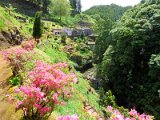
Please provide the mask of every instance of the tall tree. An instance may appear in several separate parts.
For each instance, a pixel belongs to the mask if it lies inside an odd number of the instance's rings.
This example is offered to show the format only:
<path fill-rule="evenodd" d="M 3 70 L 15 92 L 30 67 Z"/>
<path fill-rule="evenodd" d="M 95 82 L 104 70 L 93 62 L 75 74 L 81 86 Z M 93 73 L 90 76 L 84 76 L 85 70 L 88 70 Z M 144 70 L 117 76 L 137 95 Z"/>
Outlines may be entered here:
<path fill-rule="evenodd" d="M 70 4 L 68 0 L 53 0 L 51 3 L 51 8 L 50 6 L 51 10 L 51 14 L 52 13 L 59 16 L 60 22 L 61 22 L 63 16 L 66 16 L 70 14 L 71 8 Z"/>
<path fill-rule="evenodd" d="M 34 24 L 33 29 L 33 36 L 35 39 L 35 40 L 39 39 L 42 35 L 42 28 L 41 15 L 43 13 L 39 12 L 36 12 Z"/>

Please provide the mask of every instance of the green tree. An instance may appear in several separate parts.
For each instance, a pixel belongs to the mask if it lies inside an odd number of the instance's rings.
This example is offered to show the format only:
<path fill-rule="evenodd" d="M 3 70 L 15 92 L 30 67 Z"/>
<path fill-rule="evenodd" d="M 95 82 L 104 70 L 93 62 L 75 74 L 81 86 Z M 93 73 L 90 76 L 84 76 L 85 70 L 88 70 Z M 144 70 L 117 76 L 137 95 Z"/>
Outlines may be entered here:
<path fill-rule="evenodd" d="M 35 16 L 35 19 L 33 29 L 33 36 L 35 39 L 39 39 L 42 35 L 42 28 L 41 15 L 42 13 L 41 12 L 37 12 Z"/>
<path fill-rule="evenodd" d="M 97 22 L 96 26 L 98 27 L 96 29 L 95 27 L 95 32 L 96 30 L 99 37 L 96 39 L 96 43 L 94 52 L 96 61 L 94 62 L 99 63 L 101 63 L 103 58 L 103 54 L 104 54 L 111 41 L 111 38 L 109 34 L 110 34 L 110 31 L 112 27 L 113 22 L 112 24 L 112 22 L 109 18 L 107 19 L 106 17 L 106 20 L 102 20 L 102 19 L 98 21 Z"/>
<path fill-rule="evenodd" d="M 113 4 L 109 5 L 104 5 L 94 6 L 84 12 L 85 14 L 89 15 L 93 15 L 93 16 L 98 14 L 102 19 L 106 19 L 107 17 L 111 19 L 111 20 L 115 22 L 117 20 L 121 18 L 125 11 L 126 11 L 130 8 L 132 7 L 124 7 Z"/>
<path fill-rule="evenodd" d="M 53 0 L 51 3 L 50 9 L 51 13 L 52 13 L 59 16 L 60 22 L 61 22 L 63 16 L 68 16 L 70 14 L 71 8 L 69 1 L 65 0 Z"/>

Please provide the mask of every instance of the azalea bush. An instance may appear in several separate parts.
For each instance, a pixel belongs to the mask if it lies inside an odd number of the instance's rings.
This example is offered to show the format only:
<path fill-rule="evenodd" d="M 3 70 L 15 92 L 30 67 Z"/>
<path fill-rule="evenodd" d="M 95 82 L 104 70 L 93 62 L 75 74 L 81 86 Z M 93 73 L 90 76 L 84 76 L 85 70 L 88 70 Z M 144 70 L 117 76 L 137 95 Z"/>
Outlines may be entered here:
<path fill-rule="evenodd" d="M 27 61 L 31 59 L 29 56 L 30 51 L 28 51 L 24 49 L 21 47 L 13 47 L 13 48 L 1 51 L 0 54 L 3 55 L 4 59 L 10 63 L 14 68 L 14 69 L 13 71 L 15 76 L 17 75 L 20 68 L 22 68 L 23 65 L 21 64 L 25 61 Z"/>
<path fill-rule="evenodd" d="M 62 116 L 58 117 L 58 120 L 79 120 L 79 119 L 77 115 L 65 115 L 67 116 Z"/>
<path fill-rule="evenodd" d="M 128 112 L 128 117 L 126 117 L 119 112 L 119 110 L 115 109 L 111 106 L 109 106 L 108 105 L 107 110 L 111 115 L 109 119 L 110 120 L 153 120 L 153 117 L 149 116 L 150 115 L 142 114 L 138 113 L 135 109 L 131 109 L 129 113 Z"/>
<path fill-rule="evenodd" d="M 23 48 L 28 51 L 30 51 L 34 49 L 36 45 L 36 42 L 33 40 L 29 40 L 31 41 L 23 41 L 21 45 L 22 47 Z"/>
<path fill-rule="evenodd" d="M 18 101 L 16 107 L 17 111 L 18 109 L 22 109 L 24 114 L 24 119 L 29 120 L 40 120 L 48 117 L 51 113 L 56 107 L 58 105 L 64 105 L 64 101 L 63 98 L 66 97 L 71 96 L 73 88 L 72 87 L 73 83 L 77 82 L 77 79 L 75 74 L 71 73 L 64 73 L 63 70 L 64 69 L 67 67 L 67 64 L 63 63 L 59 63 L 54 65 L 50 65 L 45 63 L 41 61 L 37 61 L 35 64 L 35 68 L 31 71 L 30 70 L 29 77 L 31 81 L 29 86 L 22 86 L 18 89 L 15 90 L 16 93 L 18 93 Z"/>

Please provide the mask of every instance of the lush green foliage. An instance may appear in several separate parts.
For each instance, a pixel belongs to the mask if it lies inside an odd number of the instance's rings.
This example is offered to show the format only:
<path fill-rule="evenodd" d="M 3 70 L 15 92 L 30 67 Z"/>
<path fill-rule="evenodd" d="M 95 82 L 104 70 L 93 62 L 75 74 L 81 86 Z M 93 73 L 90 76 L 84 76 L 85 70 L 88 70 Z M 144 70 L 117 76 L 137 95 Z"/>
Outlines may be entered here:
<path fill-rule="evenodd" d="M 95 59 L 96 63 L 101 63 L 103 58 L 103 55 L 104 53 L 111 41 L 110 31 L 112 27 L 112 23 L 113 24 L 111 20 L 109 19 L 106 20 L 101 22 L 99 21 L 98 25 L 99 27 L 97 29 L 99 36 L 96 40 L 96 44 L 94 52 L 95 54 Z"/>
<path fill-rule="evenodd" d="M 158 90 L 160 87 L 160 82 L 159 76 L 160 72 L 159 67 L 159 60 L 160 42 L 159 38 L 160 30 L 160 17 L 159 0 L 147 0 L 149 1 L 143 2 L 127 12 L 125 14 L 121 19 L 115 26 L 111 33 L 112 38 L 112 42 L 108 44 L 109 46 L 104 55 L 102 68 L 101 72 L 104 80 L 108 82 L 110 87 L 117 98 L 120 105 L 124 105 L 128 107 L 135 107 L 142 111 L 148 112 L 152 114 L 160 120 L 160 104 L 159 106 L 160 100 L 158 94 Z"/>
<path fill-rule="evenodd" d="M 112 95 L 112 93 L 110 89 L 109 91 L 105 93 L 106 92 L 102 89 L 104 88 L 100 88 L 99 90 L 100 98 L 99 104 L 105 107 L 109 105 L 115 107 L 117 106 L 115 102 L 115 97 L 116 96 Z"/>
<path fill-rule="evenodd" d="M 55 14 L 55 15 L 59 16 L 60 22 L 61 22 L 62 17 L 65 16 L 66 16 L 70 14 L 71 7 L 69 1 L 65 0 L 53 0 L 50 5 L 50 12 Z"/>
<path fill-rule="evenodd" d="M 130 8 L 131 7 L 123 7 L 113 4 L 110 5 L 96 6 L 84 12 L 85 13 L 90 15 L 96 20 L 95 23 L 96 23 L 94 27 L 96 33 L 99 37 L 96 39 L 95 54 L 95 59 L 96 63 L 101 63 L 103 58 L 103 54 L 104 54 L 107 48 L 111 42 L 110 30 L 111 30 L 114 23 L 117 20 L 122 16 L 124 12 Z"/>
<path fill-rule="evenodd" d="M 115 21 L 119 19 L 123 14 L 124 12 L 130 8 L 132 7 L 123 7 L 113 4 L 110 5 L 105 5 L 95 6 L 89 9 L 84 12 L 85 14 L 92 15 L 94 18 L 95 14 L 97 16 L 99 16 L 103 19 L 109 18 L 113 21 Z"/>
<path fill-rule="evenodd" d="M 19 77 L 13 77 L 10 81 L 9 79 L 9 83 L 14 86 L 16 85 L 20 85 L 21 82 Z"/>

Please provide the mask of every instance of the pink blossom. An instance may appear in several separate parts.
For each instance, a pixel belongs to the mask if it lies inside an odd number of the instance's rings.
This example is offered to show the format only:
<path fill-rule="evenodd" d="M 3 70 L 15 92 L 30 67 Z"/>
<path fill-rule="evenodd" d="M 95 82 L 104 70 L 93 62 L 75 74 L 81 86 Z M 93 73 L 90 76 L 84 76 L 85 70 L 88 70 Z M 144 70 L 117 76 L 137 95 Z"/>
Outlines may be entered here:
<path fill-rule="evenodd" d="M 63 69 L 67 66 L 65 63 L 61 63 L 54 65 L 50 65 L 45 63 L 41 61 L 37 61 L 35 64 L 35 68 L 29 73 L 29 77 L 31 81 L 30 83 L 31 83 L 28 87 L 24 86 L 22 86 L 18 89 L 14 91 L 18 93 L 20 92 L 21 98 L 23 102 L 22 101 L 19 105 L 18 102 L 16 108 L 21 108 L 22 110 L 22 106 L 27 109 L 28 115 L 33 114 L 37 114 L 33 112 L 37 110 L 39 115 L 41 115 L 42 118 L 49 112 L 53 111 L 58 104 L 61 103 L 63 106 L 65 103 L 58 100 L 58 97 L 61 96 L 66 97 L 70 97 L 73 91 L 73 87 L 72 89 L 73 83 L 77 80 L 76 75 L 72 74 L 67 74 L 62 71 L 62 67 Z M 32 107 L 35 110 L 33 111 L 32 112 Z M 74 116 L 71 117 L 75 118 Z"/>
<path fill-rule="evenodd" d="M 126 117 L 119 112 L 120 111 L 111 107 L 113 106 L 108 106 L 107 109 L 111 114 L 111 116 L 110 120 L 152 120 L 151 116 L 143 114 L 139 114 L 135 109 L 130 109 L 132 110 L 128 113 L 130 116 L 131 117 Z"/>
<path fill-rule="evenodd" d="M 50 111 L 50 108 L 49 107 L 45 107 L 41 109 L 41 114 L 44 114 Z"/>
<path fill-rule="evenodd" d="M 53 97 L 55 104 L 56 104 L 60 103 L 58 101 L 58 95 L 59 94 L 55 93 L 54 92 Z"/>
<path fill-rule="evenodd" d="M 61 104 L 63 106 L 67 105 L 66 104 L 66 102 L 62 101 Z"/>
<path fill-rule="evenodd" d="M 15 93 L 19 93 L 20 91 L 19 87 L 18 89 L 17 87 L 15 90 Z"/>
<path fill-rule="evenodd" d="M 58 117 L 58 120 L 79 120 L 78 116 L 76 115 L 71 115 L 73 116 L 67 115 L 66 116 L 62 116 Z"/>
<path fill-rule="evenodd" d="M 40 105 L 36 103 L 35 102 L 34 106 L 39 109 L 43 108 L 42 107 L 42 105 Z"/>
<path fill-rule="evenodd" d="M 134 116 L 132 117 L 137 117 L 138 115 L 137 111 L 135 109 L 131 109 L 131 112 L 130 110 L 129 115 Z"/>
<path fill-rule="evenodd" d="M 23 102 L 22 101 L 18 101 L 18 103 L 16 105 L 16 109 L 18 109 L 21 104 L 22 106 Z"/>
<path fill-rule="evenodd" d="M 112 106 L 107 106 L 107 110 L 111 112 L 112 112 L 113 109 Z"/>

